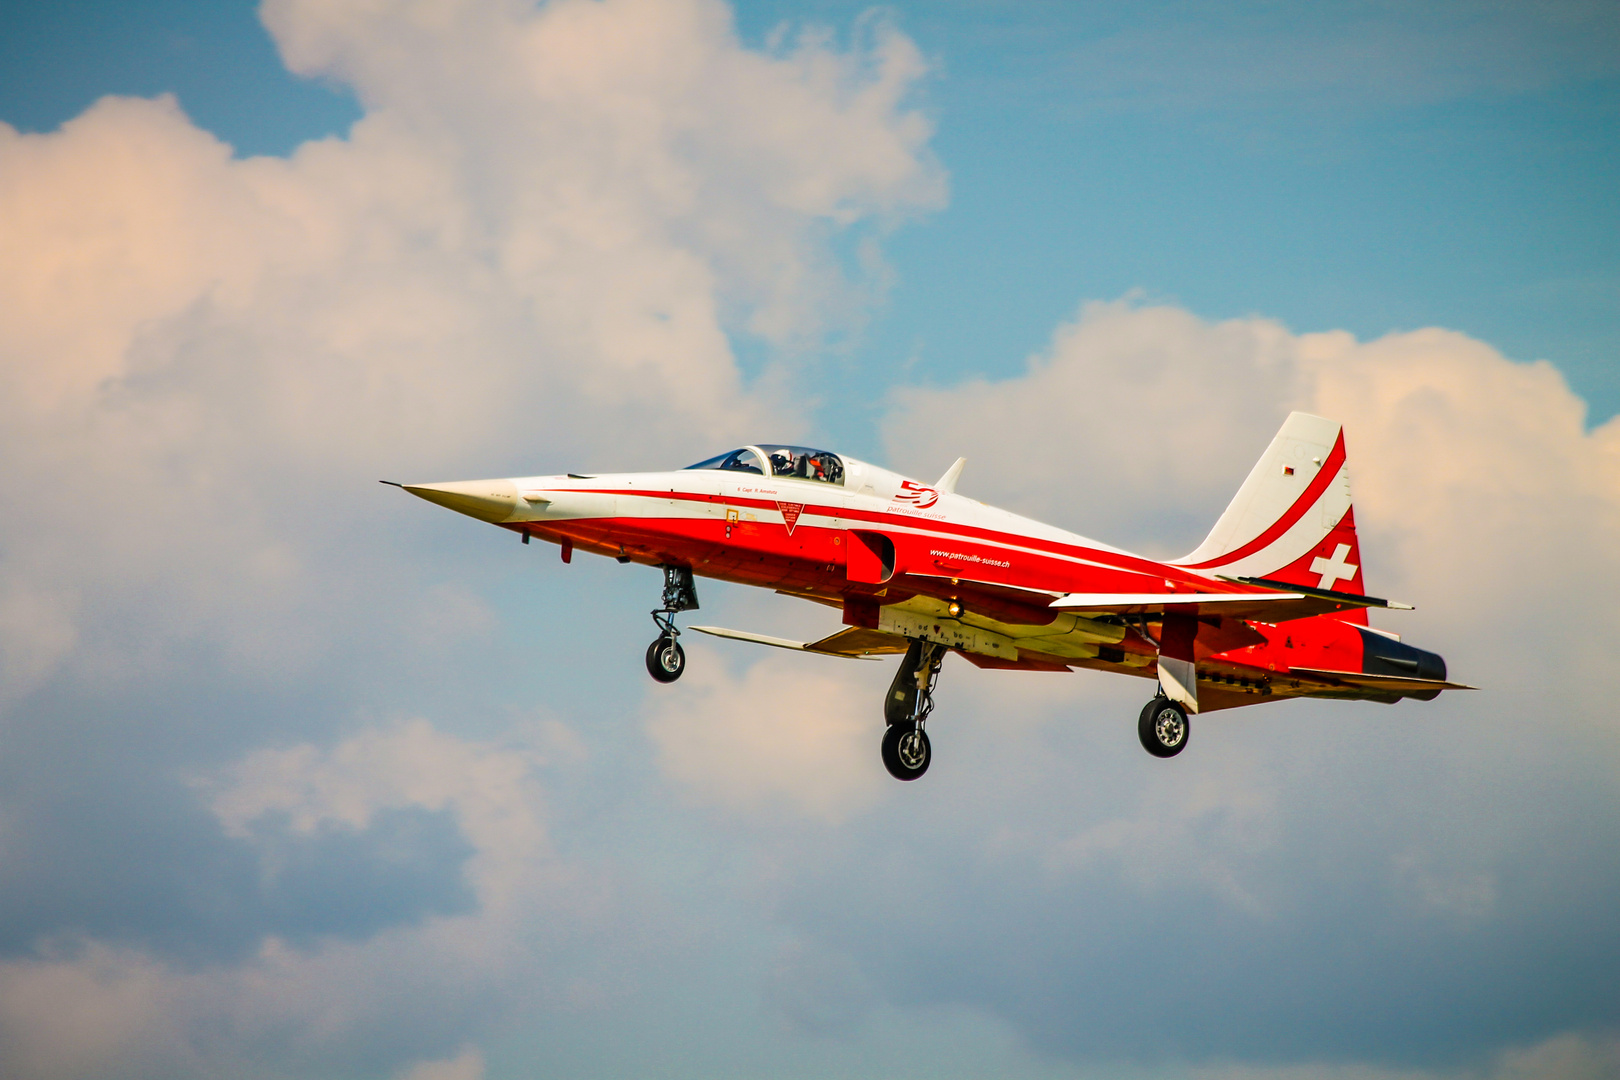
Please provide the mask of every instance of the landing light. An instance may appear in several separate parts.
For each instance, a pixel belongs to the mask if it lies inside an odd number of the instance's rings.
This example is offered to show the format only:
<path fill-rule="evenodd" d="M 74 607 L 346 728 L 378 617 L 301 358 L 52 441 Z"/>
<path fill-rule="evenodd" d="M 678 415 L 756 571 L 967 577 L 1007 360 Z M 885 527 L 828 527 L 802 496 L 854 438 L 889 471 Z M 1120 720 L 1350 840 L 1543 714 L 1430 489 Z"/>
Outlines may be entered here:
<path fill-rule="evenodd" d="M 948 606 L 948 612 L 951 617 L 960 617 L 964 610 L 962 606 L 959 602 L 952 600 Z"/>

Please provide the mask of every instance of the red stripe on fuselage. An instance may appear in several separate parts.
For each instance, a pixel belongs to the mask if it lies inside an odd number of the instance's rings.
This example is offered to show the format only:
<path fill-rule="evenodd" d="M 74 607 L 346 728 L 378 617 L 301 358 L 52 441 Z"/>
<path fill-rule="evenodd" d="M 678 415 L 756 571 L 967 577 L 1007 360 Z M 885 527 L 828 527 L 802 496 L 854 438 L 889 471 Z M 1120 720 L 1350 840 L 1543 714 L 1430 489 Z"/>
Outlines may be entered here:
<path fill-rule="evenodd" d="M 986 616 L 1014 625 L 1047 625 L 1055 613 L 1038 602 L 1025 606 L 1002 596 L 987 594 L 979 605 L 972 600 L 973 582 L 964 578 L 961 588 L 944 588 L 944 582 L 908 578 L 902 573 L 886 586 L 849 583 L 843 572 L 842 529 L 801 524 L 792 536 L 773 534 L 778 522 L 750 522 L 758 531 L 726 539 L 724 519 L 631 517 L 582 519 L 510 524 L 506 527 L 552 538 L 571 537 L 579 548 L 612 555 L 621 543 L 641 561 L 669 561 L 691 565 L 700 576 L 821 597 L 834 604 L 839 597 L 885 594 L 879 603 L 899 603 L 921 592 L 944 597 L 960 593 L 968 605 Z M 1224 663 L 1278 679 L 1296 666 L 1359 671 L 1361 639 L 1354 628 L 1333 614 L 1276 625 L 1248 623 L 1268 639 L 1265 644 L 1196 657 L 1201 662 Z M 1152 653 L 1151 647 L 1128 638 L 1119 648 Z M 1077 662 L 1078 666 L 1117 668 L 1105 663 Z M 641 496 L 646 493 L 631 491 L 618 494 Z M 1074 567 L 1083 574 L 1086 563 Z M 655 497 L 670 498 L 668 491 Z"/>
<path fill-rule="evenodd" d="M 1040 554 L 1054 555 L 1081 564 L 1112 570 L 1130 571 L 1201 588 L 1208 582 L 1203 576 L 1186 574 L 1183 568 L 1119 552 L 1098 550 L 1070 543 L 935 519 L 926 519 L 862 509 L 806 503 L 801 518 L 813 516 L 876 524 L 922 536 L 950 536 L 971 538 Z M 642 489 L 554 489 L 566 493 L 597 494 L 649 499 L 723 504 L 727 506 L 778 511 L 775 500 L 744 498 L 677 491 L 657 491 Z M 1222 584 L 1223 591 L 1267 591 L 1246 586 Z M 1155 591 L 1144 585 L 1141 591 Z"/>

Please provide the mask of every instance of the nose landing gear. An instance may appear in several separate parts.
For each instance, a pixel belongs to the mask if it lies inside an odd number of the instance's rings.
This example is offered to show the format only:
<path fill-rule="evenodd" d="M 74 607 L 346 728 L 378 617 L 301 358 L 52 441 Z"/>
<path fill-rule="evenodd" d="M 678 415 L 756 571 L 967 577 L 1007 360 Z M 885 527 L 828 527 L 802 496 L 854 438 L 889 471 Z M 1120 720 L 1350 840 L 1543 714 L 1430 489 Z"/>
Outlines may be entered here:
<path fill-rule="evenodd" d="M 945 646 L 913 639 L 890 687 L 884 709 L 887 728 L 882 743 L 882 761 L 891 775 L 902 781 L 914 780 L 923 775 L 931 762 L 931 747 L 924 725 L 933 707 L 933 692 L 946 650 Z"/>
<path fill-rule="evenodd" d="M 678 641 L 680 632 L 673 618 L 680 612 L 699 609 L 691 568 L 663 565 L 665 580 L 662 596 L 662 608 L 652 611 L 651 615 L 659 630 L 659 636 L 649 645 L 646 655 L 646 665 L 649 673 L 657 682 L 668 683 L 677 680 L 684 671 L 685 661 L 684 651 Z"/>

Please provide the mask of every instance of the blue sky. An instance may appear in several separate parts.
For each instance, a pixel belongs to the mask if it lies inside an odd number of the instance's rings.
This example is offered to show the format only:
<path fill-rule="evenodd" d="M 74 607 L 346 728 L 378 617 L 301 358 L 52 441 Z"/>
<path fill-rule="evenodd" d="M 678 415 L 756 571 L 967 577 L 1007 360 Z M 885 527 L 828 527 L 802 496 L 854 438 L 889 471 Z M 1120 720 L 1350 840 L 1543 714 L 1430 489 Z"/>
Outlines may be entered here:
<path fill-rule="evenodd" d="M 1603 676 L 1620 627 L 1620 226 L 1616 212 L 1620 22 L 1609 5 L 1212 5 L 721 3 L 717 0 L 269 2 L 264 6 L 67 4 L 10 9 L 0 49 L 0 589 L 0 1052 L 8 1075 L 350 1077 L 443 1080 L 544 1076 L 992 1076 L 1234 1080 L 1578 1080 L 1619 1074 L 1620 742 Z M 1142 552 L 1172 557 L 1195 546 L 1289 408 L 1344 420 L 1370 587 L 1418 605 L 1388 624 L 1485 691 L 1396 707 L 1307 701 L 1210 717 L 1174 763 L 1148 759 L 1129 730 L 1144 691 L 1121 680 L 946 668 L 928 778 L 895 785 L 876 762 L 877 702 L 891 669 L 694 641 L 683 680 L 655 687 L 641 669 L 657 575 L 512 539 L 374 482 L 682 464 L 756 437 L 822 443 L 929 477 L 965 453 L 964 492 Z M 833 614 L 780 597 L 700 581 L 703 621 L 794 637 L 828 633 Z"/>
<path fill-rule="evenodd" d="M 1555 362 L 1601 423 L 1620 409 L 1620 218 L 1612 209 L 1620 161 L 1620 31 L 1607 5 L 1571 3 L 1544 9 L 1474 4 L 1344 4 L 1306 16 L 1284 4 L 1108 5 L 1055 2 L 898 4 L 753 2 L 737 6 L 738 31 L 756 45 L 781 25 L 811 22 L 844 34 L 869 10 L 892 17 L 935 64 L 918 97 L 939 128 L 932 145 L 950 172 L 950 204 L 897 232 L 884 246 L 896 275 L 886 301 L 850 347 L 857 397 L 878 398 L 905 364 L 934 380 L 1015 370 L 1081 298 L 1148 297 L 1176 302 L 1210 320 L 1261 314 L 1301 331 L 1344 327 L 1364 338 L 1424 326 L 1446 326 L 1489 341 L 1513 359 Z M 21 130 L 49 131 L 105 93 L 175 93 L 190 116 L 243 154 L 286 153 L 301 140 L 347 129 L 360 109 L 345 85 L 289 74 L 250 4 L 61 4 L 13 11 L 0 72 L 0 110 Z M 842 406 L 821 417 L 843 439 L 870 439 L 871 411 L 844 427 Z"/>

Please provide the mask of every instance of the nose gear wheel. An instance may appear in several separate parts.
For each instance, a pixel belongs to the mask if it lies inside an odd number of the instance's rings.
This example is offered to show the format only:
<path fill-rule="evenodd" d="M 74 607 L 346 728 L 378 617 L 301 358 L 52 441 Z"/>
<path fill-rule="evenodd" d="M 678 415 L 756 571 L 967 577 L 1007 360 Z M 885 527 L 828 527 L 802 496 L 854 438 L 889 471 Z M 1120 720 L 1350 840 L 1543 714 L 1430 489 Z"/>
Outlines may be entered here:
<path fill-rule="evenodd" d="M 889 773 L 897 779 L 907 781 L 916 779 L 925 773 L 931 760 L 931 746 L 926 732 L 916 725 L 905 723 L 888 726 L 882 742 L 882 760 Z"/>
<path fill-rule="evenodd" d="M 649 674 L 657 681 L 667 683 L 675 681 L 684 672 L 685 660 L 683 648 L 673 637 L 662 635 L 649 645 L 646 656 L 646 663 Z"/>

